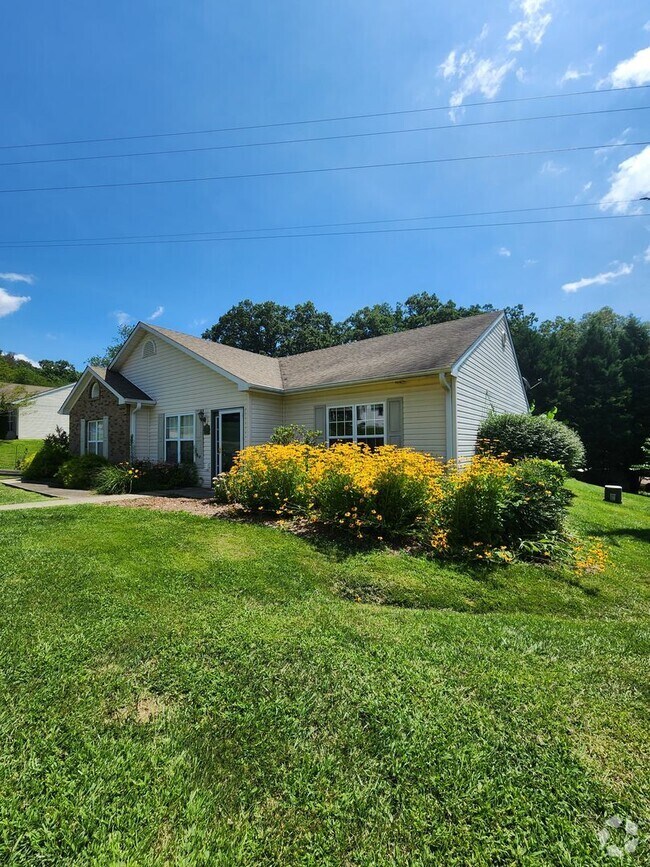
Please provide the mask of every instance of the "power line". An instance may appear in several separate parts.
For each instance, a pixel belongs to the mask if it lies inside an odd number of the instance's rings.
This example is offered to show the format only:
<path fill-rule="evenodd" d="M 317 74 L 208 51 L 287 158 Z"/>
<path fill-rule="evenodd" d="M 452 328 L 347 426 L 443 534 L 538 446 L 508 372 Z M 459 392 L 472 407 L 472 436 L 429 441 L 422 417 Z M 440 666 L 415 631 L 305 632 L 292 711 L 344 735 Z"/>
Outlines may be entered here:
<path fill-rule="evenodd" d="M 593 207 L 598 207 L 601 202 L 587 202 L 485 211 L 428 215 L 421 216 L 352 221 L 329 223 L 287 225 L 283 226 L 233 229 L 217 229 L 209 231 L 200 231 L 169 233 L 159 233 L 147 235 L 132 235 L 71 238 L 38 239 L 22 241 L 0 241 L 0 248 L 12 249 L 17 245 L 33 245 L 41 247 L 54 246 L 58 244 L 82 244 L 95 242 L 180 239 L 212 235 L 290 231 L 384 224 L 395 223 L 490 216 Z M 639 199 L 610 201 L 608 205 L 624 205 L 638 203 Z"/>
<path fill-rule="evenodd" d="M 282 145 L 389 136 L 441 130 L 469 128 L 554 119 L 561 119 L 618 113 L 649 110 L 650 106 L 632 106 L 634 107 L 616 108 L 523 117 L 430 126 L 403 129 L 341 134 L 314 137 L 298 138 L 208 146 L 155 150 L 113 154 L 105 154 L 0 162 L 0 166 L 14 166 L 70 163 L 152 156 L 242 149 Z"/>
<path fill-rule="evenodd" d="M 245 131 L 293 126 L 367 119 L 394 116 L 400 116 L 453 109 L 449 104 L 430 107 L 315 118 L 266 123 L 202 129 L 93 138 L 10 144 L 0 145 L 0 150 L 102 143 L 195 135 Z M 650 86 L 645 84 L 615 88 L 597 89 L 560 93 L 544 94 L 535 96 L 467 102 L 455 109 L 529 102 L 579 96 L 624 92 L 645 89 Z"/>
<path fill-rule="evenodd" d="M 505 158 L 610 149 L 614 148 L 646 146 L 650 141 L 614 143 L 501 153 L 484 154 L 455 157 L 446 157 L 407 161 L 298 169 L 223 175 L 121 182 L 114 182 L 74 185 L 62 185 L 45 187 L 15 188 L 0 189 L 0 194 L 35 192 L 73 191 L 87 189 L 100 189 L 151 186 L 229 180 L 249 179 L 265 177 L 294 176 L 332 172 L 351 171 L 379 168 L 400 167 Z"/>
<path fill-rule="evenodd" d="M 463 224 L 426 227 L 411 227 L 335 232 L 304 233 L 277 235 L 259 235 L 232 237 L 202 238 L 182 238 L 149 240 L 78 243 L 37 244 L 17 244 L 3 247 L 3 249 L 43 248 L 50 249 L 57 248 L 119 246 L 162 244 L 176 244 L 251 241 L 285 239 L 369 235 L 399 233 L 426 232 L 468 229 L 521 226 L 608 220 L 621 220 L 649 216 L 646 214 L 630 214 L 626 215 L 607 215 L 580 217 L 556 218 L 528 221 L 514 221 L 491 223 Z"/>

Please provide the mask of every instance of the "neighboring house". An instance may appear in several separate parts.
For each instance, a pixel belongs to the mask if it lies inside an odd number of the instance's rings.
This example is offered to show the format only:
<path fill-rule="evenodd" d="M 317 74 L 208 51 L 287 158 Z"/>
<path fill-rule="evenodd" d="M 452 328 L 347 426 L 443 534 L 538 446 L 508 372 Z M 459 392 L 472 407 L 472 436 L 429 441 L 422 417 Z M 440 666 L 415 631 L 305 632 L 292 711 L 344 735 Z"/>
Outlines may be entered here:
<path fill-rule="evenodd" d="M 271 358 L 140 322 L 108 369 L 88 367 L 59 410 L 70 415 L 71 450 L 75 453 L 97 452 L 116 462 L 133 458 L 176 462 L 195 460 L 202 483 L 231 467 L 235 453 L 246 445 L 265 443 L 278 425 L 296 423 L 322 431 L 324 442 L 346 441 L 407 446 L 446 459 L 473 455 L 478 426 L 490 411 L 526 412 L 528 404 L 506 318 L 500 311 L 282 358 Z"/>
<path fill-rule="evenodd" d="M 67 416 L 59 414 L 59 409 L 63 401 L 67 399 L 74 387 L 74 383 L 55 388 L 51 388 L 35 394 L 28 400 L 20 404 L 17 409 L 18 419 L 18 439 L 42 439 L 46 436 L 55 432 L 57 426 L 69 433 L 69 420 Z"/>
<path fill-rule="evenodd" d="M 41 439 L 53 432 L 57 426 L 68 431 L 68 419 L 58 413 L 62 402 L 68 397 L 73 388 L 73 384 L 60 387 L 26 385 L 11 383 L 0 384 L 0 393 L 12 405 L 10 409 L 0 414 L 0 439 Z"/>

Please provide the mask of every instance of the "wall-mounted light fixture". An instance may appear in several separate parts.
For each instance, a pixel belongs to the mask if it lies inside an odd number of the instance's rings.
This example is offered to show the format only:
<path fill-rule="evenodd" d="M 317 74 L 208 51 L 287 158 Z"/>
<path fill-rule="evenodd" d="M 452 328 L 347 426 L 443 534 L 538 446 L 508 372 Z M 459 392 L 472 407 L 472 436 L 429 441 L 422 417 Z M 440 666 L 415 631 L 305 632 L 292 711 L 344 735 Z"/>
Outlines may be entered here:
<path fill-rule="evenodd" d="M 198 417 L 203 427 L 203 435 L 210 435 L 210 425 L 207 419 L 204 409 L 197 410 Z"/>

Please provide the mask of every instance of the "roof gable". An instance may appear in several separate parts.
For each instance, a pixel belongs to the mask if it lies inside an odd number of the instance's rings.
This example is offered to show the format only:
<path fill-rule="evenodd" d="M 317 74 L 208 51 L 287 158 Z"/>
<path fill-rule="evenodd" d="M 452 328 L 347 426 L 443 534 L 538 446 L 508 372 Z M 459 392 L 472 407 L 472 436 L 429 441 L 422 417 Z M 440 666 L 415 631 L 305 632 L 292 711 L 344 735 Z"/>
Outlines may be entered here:
<path fill-rule="evenodd" d="M 91 380 L 95 379 L 107 388 L 118 400 L 119 404 L 130 403 L 142 403 L 154 405 L 156 401 L 117 371 L 97 366 L 88 366 L 64 402 L 59 410 L 59 414 L 68 414 Z"/>

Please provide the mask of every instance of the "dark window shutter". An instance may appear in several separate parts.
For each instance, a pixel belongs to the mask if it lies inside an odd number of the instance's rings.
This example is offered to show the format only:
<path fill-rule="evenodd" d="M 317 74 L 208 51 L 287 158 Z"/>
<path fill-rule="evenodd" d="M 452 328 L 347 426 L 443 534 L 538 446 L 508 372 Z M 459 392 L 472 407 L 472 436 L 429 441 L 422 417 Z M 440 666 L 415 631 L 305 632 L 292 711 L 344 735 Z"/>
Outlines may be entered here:
<path fill-rule="evenodd" d="M 195 415 L 195 444 L 194 442 L 196 461 L 197 464 L 202 464 L 203 458 L 204 435 L 203 430 L 203 425 L 197 412 Z"/>
<path fill-rule="evenodd" d="M 319 442 L 323 443 L 327 441 L 327 430 L 326 407 L 325 405 L 318 405 L 314 407 L 314 429 L 320 432 Z"/>
<path fill-rule="evenodd" d="M 161 412 L 158 416 L 158 461 L 165 461 L 166 457 L 165 450 L 165 414 Z"/>
<path fill-rule="evenodd" d="M 403 398 L 394 398 L 387 401 L 387 444 L 398 446 L 403 446 Z"/>

